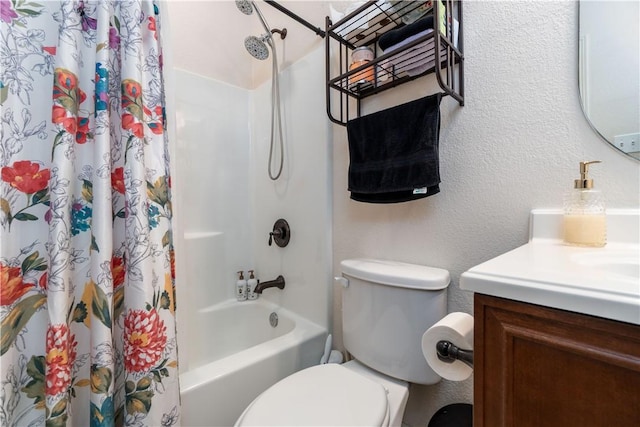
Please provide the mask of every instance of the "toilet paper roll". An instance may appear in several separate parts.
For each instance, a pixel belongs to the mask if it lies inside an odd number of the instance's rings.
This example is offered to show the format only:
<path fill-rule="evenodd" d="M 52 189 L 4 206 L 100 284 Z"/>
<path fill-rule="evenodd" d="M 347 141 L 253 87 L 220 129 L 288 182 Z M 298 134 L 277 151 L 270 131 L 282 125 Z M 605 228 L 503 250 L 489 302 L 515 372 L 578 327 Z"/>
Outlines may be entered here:
<path fill-rule="evenodd" d="M 341 352 L 337 350 L 331 350 L 329 358 L 327 363 L 332 363 L 341 364 L 343 361 L 343 356 Z"/>
<path fill-rule="evenodd" d="M 437 342 L 444 340 L 449 341 L 456 346 L 463 350 L 473 350 L 473 332 L 474 320 L 472 316 L 466 313 L 458 312 L 454 312 L 449 314 L 435 324 L 424 333 L 422 337 L 422 351 L 429 365 L 435 372 L 443 378 L 454 381 L 461 381 L 466 379 L 472 374 L 472 368 L 461 361 L 455 360 L 452 364 L 439 360 L 436 349 Z"/>

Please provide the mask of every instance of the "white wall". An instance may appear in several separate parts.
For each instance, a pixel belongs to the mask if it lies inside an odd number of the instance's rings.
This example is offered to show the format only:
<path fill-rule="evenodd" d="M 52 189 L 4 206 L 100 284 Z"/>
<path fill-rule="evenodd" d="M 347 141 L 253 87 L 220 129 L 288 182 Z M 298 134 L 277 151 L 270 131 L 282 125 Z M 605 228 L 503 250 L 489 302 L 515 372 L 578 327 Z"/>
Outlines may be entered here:
<path fill-rule="evenodd" d="M 528 212 L 533 208 L 562 207 L 562 192 L 572 187 L 581 160 L 601 159 L 603 163 L 592 170 L 595 185 L 604 191 L 610 207 L 640 207 L 640 163 L 622 154 L 605 143 L 591 130 L 580 110 L 577 79 L 577 4 L 569 1 L 534 2 L 490 2 L 467 1 L 464 6 L 465 79 L 466 91 L 465 107 L 460 107 L 450 98 L 443 98 L 440 150 L 441 193 L 428 198 L 403 204 L 374 206 L 351 201 L 346 190 L 348 158 L 345 130 L 336 126 L 334 136 L 334 274 L 341 259 L 353 257 L 376 257 L 429 265 L 448 269 L 453 276 L 449 291 L 449 311 L 472 312 L 472 295 L 459 289 L 459 274 L 473 266 L 527 242 Z M 472 401 L 472 379 L 459 383 L 444 381 L 433 387 L 412 387 L 405 419 L 409 426 L 425 426 L 433 413 L 446 403 Z M 433 77 L 427 77 L 390 91 L 365 104 L 367 111 L 416 98 L 433 91 Z M 335 287 L 334 325 L 340 325 L 339 288 Z"/>

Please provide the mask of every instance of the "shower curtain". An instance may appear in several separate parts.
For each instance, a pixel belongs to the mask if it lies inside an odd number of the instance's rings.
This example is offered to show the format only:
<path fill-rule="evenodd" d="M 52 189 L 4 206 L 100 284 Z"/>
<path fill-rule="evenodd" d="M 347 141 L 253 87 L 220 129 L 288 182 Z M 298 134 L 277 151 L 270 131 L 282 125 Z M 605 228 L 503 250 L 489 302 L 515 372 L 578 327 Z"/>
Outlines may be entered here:
<path fill-rule="evenodd" d="M 169 166 L 165 121 L 158 5 L 146 0 L 54 1 L 36 0 L 0 0 L 0 114 L 2 143 L 0 147 L 0 329 L 0 426 L 40 426 L 179 425 L 179 404 Z"/>

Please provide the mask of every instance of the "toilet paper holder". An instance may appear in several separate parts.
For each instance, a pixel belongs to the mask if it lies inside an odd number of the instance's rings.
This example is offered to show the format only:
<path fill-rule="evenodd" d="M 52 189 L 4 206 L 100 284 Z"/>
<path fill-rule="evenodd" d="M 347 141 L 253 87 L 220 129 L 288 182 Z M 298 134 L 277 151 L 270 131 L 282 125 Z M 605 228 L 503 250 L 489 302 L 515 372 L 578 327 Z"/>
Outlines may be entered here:
<path fill-rule="evenodd" d="M 436 343 L 436 352 L 439 360 L 448 363 L 453 363 L 456 359 L 461 361 L 473 369 L 473 350 L 467 350 L 461 349 L 449 341 L 441 340 Z"/>

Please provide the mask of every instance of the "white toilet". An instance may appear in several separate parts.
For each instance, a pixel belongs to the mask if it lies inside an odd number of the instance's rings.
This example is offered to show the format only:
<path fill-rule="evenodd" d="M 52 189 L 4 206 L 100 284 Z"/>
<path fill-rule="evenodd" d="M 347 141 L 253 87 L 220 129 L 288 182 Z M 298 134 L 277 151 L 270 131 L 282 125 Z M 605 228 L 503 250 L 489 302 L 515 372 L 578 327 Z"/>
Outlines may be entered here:
<path fill-rule="evenodd" d="M 307 425 L 328 426 L 400 426 L 408 396 L 408 383 L 435 384 L 441 379 L 427 364 L 421 349 L 421 337 L 426 330 L 446 315 L 446 290 L 450 280 L 449 272 L 441 269 L 390 261 L 366 259 L 352 259 L 341 262 L 343 288 L 342 292 L 343 338 L 345 347 L 355 359 L 343 364 L 324 364 L 301 370 L 280 381 L 258 396 L 245 410 L 238 420 L 235 426 L 303 426 Z"/>

